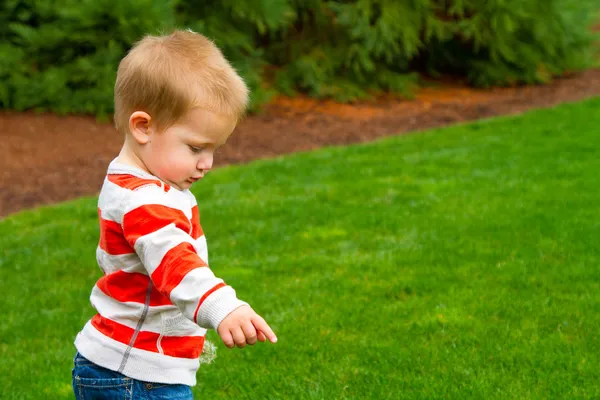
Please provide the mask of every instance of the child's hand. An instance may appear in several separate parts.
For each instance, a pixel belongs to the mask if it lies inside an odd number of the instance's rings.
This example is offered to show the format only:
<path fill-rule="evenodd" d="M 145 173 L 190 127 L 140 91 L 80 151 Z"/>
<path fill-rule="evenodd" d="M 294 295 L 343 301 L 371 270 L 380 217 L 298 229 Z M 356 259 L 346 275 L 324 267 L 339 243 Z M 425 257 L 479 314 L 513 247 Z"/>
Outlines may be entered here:
<path fill-rule="evenodd" d="M 267 338 L 273 343 L 277 342 L 277 338 L 272 330 L 262 317 L 257 314 L 251 307 L 245 305 L 236 309 L 228 315 L 220 324 L 217 331 L 224 343 L 229 348 L 233 348 L 236 344 L 239 348 L 243 348 L 247 344 L 251 345 L 255 344 L 257 340 L 264 342 Z"/>

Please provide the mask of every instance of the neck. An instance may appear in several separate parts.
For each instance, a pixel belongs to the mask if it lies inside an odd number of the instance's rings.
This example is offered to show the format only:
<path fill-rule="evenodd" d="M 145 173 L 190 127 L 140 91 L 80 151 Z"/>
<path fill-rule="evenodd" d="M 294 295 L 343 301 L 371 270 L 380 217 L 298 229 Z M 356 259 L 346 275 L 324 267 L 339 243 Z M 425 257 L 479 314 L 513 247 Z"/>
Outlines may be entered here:
<path fill-rule="evenodd" d="M 116 160 L 120 163 L 138 168 L 146 172 L 150 173 L 150 172 L 134 147 L 129 137 L 126 137 L 125 141 L 119 154 Z"/>

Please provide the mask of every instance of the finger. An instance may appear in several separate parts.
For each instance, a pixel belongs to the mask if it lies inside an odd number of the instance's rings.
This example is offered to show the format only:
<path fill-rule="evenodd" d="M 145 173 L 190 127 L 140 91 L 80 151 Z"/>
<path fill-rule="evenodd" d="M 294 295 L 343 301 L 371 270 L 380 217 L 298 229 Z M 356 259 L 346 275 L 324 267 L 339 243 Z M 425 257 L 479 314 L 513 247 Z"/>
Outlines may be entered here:
<path fill-rule="evenodd" d="M 257 332 L 253 324 L 249 321 L 247 321 L 242 327 L 244 335 L 245 335 L 246 343 L 250 345 L 254 345 L 256 343 L 257 337 Z"/>
<path fill-rule="evenodd" d="M 230 348 L 230 349 L 234 347 L 234 342 L 231 333 L 228 331 L 230 330 L 225 330 L 221 333 L 222 332 L 219 332 L 222 340 L 226 347 Z"/>
<path fill-rule="evenodd" d="M 237 347 L 241 348 L 245 347 L 246 343 L 246 339 L 244 334 L 241 328 L 240 327 L 230 328 L 231 335 L 232 333 L 233 340 L 237 346 Z"/>
<path fill-rule="evenodd" d="M 258 341 L 263 342 L 267 341 L 266 340 L 266 338 L 263 332 L 261 331 L 257 331 L 257 337 Z"/>
<path fill-rule="evenodd" d="M 275 334 L 270 327 L 263 318 L 257 315 L 257 316 L 252 319 L 252 322 L 256 329 L 262 332 L 272 343 L 276 343 L 277 342 L 277 338 Z"/>

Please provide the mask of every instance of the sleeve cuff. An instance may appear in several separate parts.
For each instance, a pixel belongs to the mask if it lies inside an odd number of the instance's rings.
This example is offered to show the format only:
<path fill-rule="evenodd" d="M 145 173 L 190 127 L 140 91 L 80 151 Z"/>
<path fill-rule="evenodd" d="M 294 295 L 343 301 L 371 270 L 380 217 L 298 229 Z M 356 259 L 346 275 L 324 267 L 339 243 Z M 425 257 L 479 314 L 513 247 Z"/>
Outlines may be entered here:
<path fill-rule="evenodd" d="M 208 329 L 214 329 L 216 330 L 224 318 L 236 309 L 244 305 L 248 305 L 247 303 L 241 300 L 237 299 L 234 289 L 228 286 L 218 290 L 206 299 L 200 308 L 197 318 L 197 322 L 199 326 Z"/>

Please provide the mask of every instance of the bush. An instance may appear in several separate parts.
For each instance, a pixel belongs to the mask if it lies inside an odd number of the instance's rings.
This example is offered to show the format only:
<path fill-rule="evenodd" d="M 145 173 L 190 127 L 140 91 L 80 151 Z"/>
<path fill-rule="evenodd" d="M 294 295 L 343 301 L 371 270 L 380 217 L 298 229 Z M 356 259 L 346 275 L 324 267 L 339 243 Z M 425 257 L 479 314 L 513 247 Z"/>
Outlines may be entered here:
<path fill-rule="evenodd" d="M 252 106 L 254 110 L 276 92 L 292 95 L 299 91 L 318 97 L 329 97 L 344 101 L 367 97 L 385 91 L 408 96 L 417 83 L 419 73 L 438 74 L 449 73 L 461 75 L 477 86 L 504 85 L 547 82 L 566 71 L 576 70 L 589 66 L 591 51 L 590 16 L 596 7 L 591 0 L 382 0 L 224 0 L 218 3 L 199 0 L 54 0 L 4 0 L 0 6 L 0 33 L 4 39 L 0 45 L 0 104 L 2 108 L 50 110 L 60 113 L 94 113 L 102 115 L 112 112 L 112 91 L 118 62 L 130 46 L 144 34 L 161 32 L 176 26 L 191 28 L 212 38 L 252 88 Z"/>
<path fill-rule="evenodd" d="M 5 82 L 4 89 L 0 95 L 0 103 L 4 108 L 48 110 L 64 113 L 68 112 L 105 114 L 111 112 L 113 99 L 112 90 L 116 75 L 116 68 L 120 59 L 135 40 L 142 35 L 173 23 L 174 19 L 173 6 L 167 2 L 156 0 L 130 0 L 126 1 L 102 0 L 58 0 L 51 2 L 44 0 L 5 0 L 0 7 L 0 32 L 6 39 L 0 47 L 0 79 Z"/>

